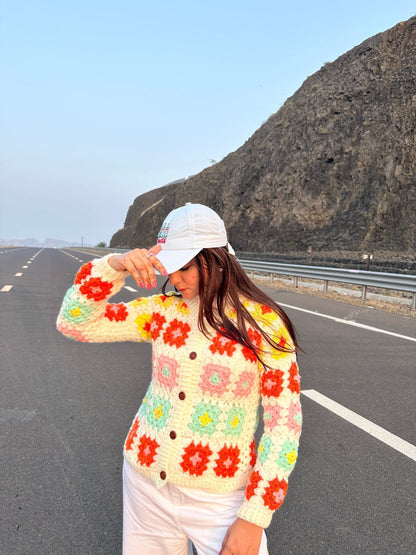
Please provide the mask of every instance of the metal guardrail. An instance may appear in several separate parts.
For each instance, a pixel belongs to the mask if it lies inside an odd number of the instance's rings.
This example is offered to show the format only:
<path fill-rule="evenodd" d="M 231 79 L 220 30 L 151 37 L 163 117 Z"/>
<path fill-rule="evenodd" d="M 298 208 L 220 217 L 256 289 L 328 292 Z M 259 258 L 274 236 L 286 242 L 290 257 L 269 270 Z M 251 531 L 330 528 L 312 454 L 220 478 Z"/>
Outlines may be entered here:
<path fill-rule="evenodd" d="M 368 286 L 369 287 L 388 289 L 400 291 L 404 291 L 412 293 L 411 310 L 416 310 L 416 275 L 388 273 L 357 270 L 316 266 L 296 265 L 240 259 L 239 262 L 245 270 L 251 271 L 253 276 L 255 271 L 270 274 L 271 278 L 275 275 L 285 275 L 295 277 L 295 286 L 297 286 L 299 277 L 303 278 L 321 280 L 324 282 L 323 289 L 325 293 L 328 289 L 328 282 L 332 281 L 343 283 L 354 284 L 362 287 L 362 301 L 366 300 Z"/>
<path fill-rule="evenodd" d="M 416 310 L 416 275 L 388 273 L 349 269 L 279 263 L 251 260 L 239 259 L 241 266 L 246 270 L 251 271 L 253 277 L 255 271 L 270 274 L 271 278 L 275 275 L 283 275 L 290 276 L 295 278 L 295 286 L 297 287 L 299 278 L 314 279 L 323 281 L 323 291 L 327 293 L 329 281 L 358 285 L 362 287 L 361 297 L 363 302 L 366 300 L 368 287 L 378 288 L 409 292 L 412 294 L 411 305 L 411 310 Z M 112 252 L 122 252 L 130 249 L 126 249 L 71 247 L 71 250 L 80 250 L 102 255 Z"/>

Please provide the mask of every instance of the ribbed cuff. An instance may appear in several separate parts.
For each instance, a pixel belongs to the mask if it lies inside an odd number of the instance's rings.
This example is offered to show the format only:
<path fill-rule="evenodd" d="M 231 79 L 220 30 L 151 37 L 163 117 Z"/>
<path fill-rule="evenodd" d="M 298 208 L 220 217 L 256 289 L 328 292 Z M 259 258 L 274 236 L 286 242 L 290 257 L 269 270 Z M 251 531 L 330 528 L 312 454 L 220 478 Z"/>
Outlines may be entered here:
<path fill-rule="evenodd" d="M 113 269 L 108 262 L 108 259 L 120 253 L 111 253 L 101 258 L 92 260 L 94 271 L 101 277 L 111 282 L 123 281 L 128 273 L 127 271 L 118 271 Z"/>
<path fill-rule="evenodd" d="M 263 501 L 260 497 L 252 497 L 248 502 L 246 499 L 240 508 L 237 512 L 237 516 L 261 527 L 266 528 L 270 525 L 273 514 L 273 511 L 269 510 L 264 506 Z"/>

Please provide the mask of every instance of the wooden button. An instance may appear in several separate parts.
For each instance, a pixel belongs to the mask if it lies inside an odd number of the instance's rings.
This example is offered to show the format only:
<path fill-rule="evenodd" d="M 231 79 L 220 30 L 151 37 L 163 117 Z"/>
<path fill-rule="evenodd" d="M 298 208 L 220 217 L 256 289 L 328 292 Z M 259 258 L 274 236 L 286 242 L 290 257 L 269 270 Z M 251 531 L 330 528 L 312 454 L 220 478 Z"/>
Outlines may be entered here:
<path fill-rule="evenodd" d="M 167 476 L 165 471 L 161 471 L 160 474 L 160 478 L 163 480 L 165 480 Z"/>
<path fill-rule="evenodd" d="M 181 391 L 182 392 L 179 392 L 178 396 L 180 400 L 185 400 L 186 396 L 185 392 Z"/>
<path fill-rule="evenodd" d="M 197 354 L 196 352 L 192 352 L 189 354 L 189 358 L 192 360 L 196 359 L 197 358 Z"/>
<path fill-rule="evenodd" d="M 171 431 L 170 433 L 170 437 L 172 440 L 176 439 L 177 435 L 175 431 Z"/>

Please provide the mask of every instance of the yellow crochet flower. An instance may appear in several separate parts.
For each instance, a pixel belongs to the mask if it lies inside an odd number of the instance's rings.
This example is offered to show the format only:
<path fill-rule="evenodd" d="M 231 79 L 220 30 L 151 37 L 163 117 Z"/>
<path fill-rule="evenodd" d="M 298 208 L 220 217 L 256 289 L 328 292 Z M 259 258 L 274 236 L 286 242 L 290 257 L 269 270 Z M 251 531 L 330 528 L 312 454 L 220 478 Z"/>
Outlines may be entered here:
<path fill-rule="evenodd" d="M 76 307 L 72 310 L 68 310 L 69 314 L 74 318 L 82 316 L 82 313 L 80 308 L 78 307 Z"/>
<path fill-rule="evenodd" d="M 159 296 L 155 296 L 153 299 L 155 305 L 159 305 L 165 307 L 170 307 L 175 302 L 175 298 L 174 296 L 166 295 L 161 295 Z"/>
<path fill-rule="evenodd" d="M 143 297 L 143 298 L 132 300 L 134 301 L 129 302 L 129 305 L 135 307 L 140 306 L 138 305 L 145 306 L 149 304 L 150 304 L 150 299 L 146 297 Z"/>
<path fill-rule="evenodd" d="M 237 314 L 237 312 L 235 308 L 233 308 L 226 311 L 226 316 L 233 320 L 236 320 Z"/>
<path fill-rule="evenodd" d="M 289 465 L 294 465 L 297 459 L 297 453 L 295 449 L 291 449 L 293 450 L 288 453 L 286 453 L 286 457 L 288 461 Z"/>
<path fill-rule="evenodd" d="M 163 408 L 162 405 L 159 405 L 159 406 L 154 409 L 153 408 L 153 413 L 156 420 L 164 416 Z"/>
<path fill-rule="evenodd" d="M 273 310 L 266 306 L 261 304 L 256 303 L 251 313 L 254 319 L 259 322 L 263 321 L 265 323 L 271 325 L 278 319 L 278 315 Z"/>
<path fill-rule="evenodd" d="M 177 308 L 178 312 L 182 313 L 183 315 L 187 315 L 191 312 L 190 311 L 188 307 L 184 301 L 181 301 Z"/>
<path fill-rule="evenodd" d="M 293 345 L 289 335 L 285 327 L 280 325 L 277 331 L 272 337 L 273 341 L 290 351 L 293 347 Z M 277 360 L 288 355 L 288 351 L 280 351 L 276 349 L 272 351 L 272 357 Z"/>
<path fill-rule="evenodd" d="M 150 313 L 146 313 L 140 315 L 136 317 L 135 323 L 138 329 L 141 336 L 146 339 L 150 339 L 151 335 L 151 315 Z"/>

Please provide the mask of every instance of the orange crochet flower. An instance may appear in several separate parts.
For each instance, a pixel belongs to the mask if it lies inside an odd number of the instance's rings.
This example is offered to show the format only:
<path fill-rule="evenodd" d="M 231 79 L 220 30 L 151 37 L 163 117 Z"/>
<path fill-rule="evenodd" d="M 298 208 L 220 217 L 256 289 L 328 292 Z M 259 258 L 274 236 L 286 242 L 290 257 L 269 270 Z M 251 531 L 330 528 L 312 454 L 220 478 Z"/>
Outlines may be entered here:
<path fill-rule="evenodd" d="M 288 488 L 288 484 L 283 478 L 280 482 L 278 478 L 276 478 L 269 483 L 268 487 L 266 487 L 265 492 L 262 497 L 265 505 L 271 510 L 273 511 L 279 508 L 283 502 Z"/>
<path fill-rule="evenodd" d="M 278 370 L 268 371 L 263 373 L 261 381 L 261 389 L 262 395 L 269 397 L 278 397 L 283 389 L 283 375 L 282 371 Z"/>
<path fill-rule="evenodd" d="M 75 279 L 75 284 L 79 284 L 87 277 L 91 275 L 92 267 L 92 262 L 88 262 L 88 263 L 83 265 L 78 272 Z"/>
<path fill-rule="evenodd" d="M 285 337 L 281 336 L 279 339 L 278 345 L 283 348 L 288 348 L 286 347 L 287 343 L 287 339 L 286 341 Z"/>
<path fill-rule="evenodd" d="M 226 445 L 218 452 L 219 458 L 216 460 L 217 464 L 214 470 L 217 476 L 228 477 L 233 477 L 238 469 L 238 464 L 240 461 L 239 457 L 240 451 L 238 447 L 228 447 Z"/>
<path fill-rule="evenodd" d="M 125 445 L 126 450 L 131 450 L 134 439 L 137 435 L 138 425 L 139 427 L 139 420 L 137 416 L 129 432 Z"/>
<path fill-rule="evenodd" d="M 218 332 L 217 332 L 209 348 L 214 355 L 218 351 L 222 356 L 225 352 L 230 357 L 232 356 L 236 348 L 235 345 L 236 341 L 229 339 Z"/>
<path fill-rule="evenodd" d="M 254 466 L 256 462 L 257 457 L 256 450 L 255 440 L 253 439 L 250 445 L 250 457 L 251 455 L 250 462 L 250 466 Z"/>
<path fill-rule="evenodd" d="M 152 317 L 152 321 L 150 326 L 151 336 L 153 341 L 154 341 L 159 337 L 161 329 L 166 321 L 166 318 L 162 315 L 158 313 L 153 313 Z"/>
<path fill-rule="evenodd" d="M 262 479 L 260 474 L 257 470 L 251 473 L 251 474 L 248 486 L 247 486 L 245 495 L 247 500 L 249 500 L 254 494 L 255 496 L 255 491 L 259 484 L 261 480 Z"/>
<path fill-rule="evenodd" d="M 180 465 L 184 471 L 196 476 L 200 476 L 206 471 L 209 460 L 209 457 L 213 454 L 208 444 L 204 446 L 200 443 L 196 445 L 192 440 L 192 443 L 185 447 L 183 456 Z"/>
<path fill-rule="evenodd" d="M 113 287 L 112 283 L 104 281 L 97 277 L 98 278 L 92 278 L 85 282 L 80 288 L 80 292 L 85 295 L 88 299 L 92 299 L 95 301 L 99 301 L 105 299 L 110 293 Z"/>
<path fill-rule="evenodd" d="M 185 343 L 191 328 L 188 324 L 178 320 L 175 318 L 169 325 L 166 330 L 163 336 L 164 343 L 178 348 L 186 344 Z"/>
<path fill-rule="evenodd" d="M 126 306 L 122 303 L 117 304 L 113 304 L 109 303 L 106 308 L 105 317 L 112 321 L 124 321 L 127 319 L 128 313 Z"/>
<path fill-rule="evenodd" d="M 248 334 L 252 343 L 258 348 L 256 349 L 260 349 L 261 343 L 261 334 L 256 330 L 248 329 Z M 256 362 L 257 359 L 253 351 L 247 347 L 242 348 L 242 352 L 247 361 Z"/>
<path fill-rule="evenodd" d="M 139 450 L 138 451 L 137 460 L 142 464 L 149 467 L 154 461 L 155 456 L 159 445 L 156 441 L 145 435 L 140 438 Z"/>
<path fill-rule="evenodd" d="M 289 388 L 292 392 L 296 393 L 300 393 L 300 376 L 298 371 L 298 367 L 296 362 L 293 362 L 289 370 Z"/>

